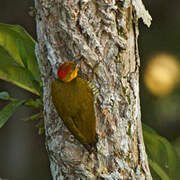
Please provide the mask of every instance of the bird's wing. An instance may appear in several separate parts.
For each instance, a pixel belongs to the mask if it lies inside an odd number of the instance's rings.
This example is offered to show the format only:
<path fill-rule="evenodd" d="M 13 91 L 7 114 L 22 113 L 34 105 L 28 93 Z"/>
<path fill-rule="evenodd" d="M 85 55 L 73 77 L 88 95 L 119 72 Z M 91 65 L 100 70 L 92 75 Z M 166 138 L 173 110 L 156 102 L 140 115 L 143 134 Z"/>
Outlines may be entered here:
<path fill-rule="evenodd" d="M 82 134 L 86 137 L 87 141 L 91 141 L 95 140 L 96 128 L 96 122 L 94 108 L 94 99 L 92 91 L 85 80 L 79 78 L 77 83 L 77 90 L 79 95 L 75 96 L 76 98 L 77 106 L 78 106 L 75 118 L 74 117 L 74 122 L 76 126 Z"/>

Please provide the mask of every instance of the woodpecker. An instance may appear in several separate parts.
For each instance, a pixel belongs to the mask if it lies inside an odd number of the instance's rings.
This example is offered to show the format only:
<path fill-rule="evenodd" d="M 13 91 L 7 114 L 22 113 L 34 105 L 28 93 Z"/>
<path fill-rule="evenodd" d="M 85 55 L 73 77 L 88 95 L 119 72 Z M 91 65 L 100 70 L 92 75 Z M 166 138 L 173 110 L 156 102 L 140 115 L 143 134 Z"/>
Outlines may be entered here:
<path fill-rule="evenodd" d="M 94 146 L 95 147 L 97 141 L 96 134 L 96 120 L 94 108 L 94 99 L 93 90 L 89 87 L 88 82 L 84 79 L 78 76 L 78 66 L 72 61 L 67 61 L 60 65 L 57 72 L 58 79 L 52 82 L 51 88 L 51 92 L 52 100 L 58 114 L 62 119 L 64 123 L 67 128 L 74 136 L 79 142 L 83 144 L 85 148 L 90 152 Z"/>

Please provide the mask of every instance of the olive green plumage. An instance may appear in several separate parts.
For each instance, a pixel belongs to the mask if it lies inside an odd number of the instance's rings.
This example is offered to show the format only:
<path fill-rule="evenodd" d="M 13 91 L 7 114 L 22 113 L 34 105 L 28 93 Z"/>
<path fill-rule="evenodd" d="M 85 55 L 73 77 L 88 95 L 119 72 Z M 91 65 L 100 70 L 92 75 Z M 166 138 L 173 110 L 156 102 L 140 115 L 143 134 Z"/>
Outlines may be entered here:
<path fill-rule="evenodd" d="M 51 90 L 52 100 L 59 115 L 62 119 L 67 128 L 68 128 L 75 137 L 76 138 L 86 147 L 90 145 L 91 146 L 95 145 L 97 140 L 96 139 L 96 121 L 94 109 L 94 99 L 92 90 L 84 79 L 78 77 L 67 83 L 60 80 L 56 80 L 52 83 Z"/>

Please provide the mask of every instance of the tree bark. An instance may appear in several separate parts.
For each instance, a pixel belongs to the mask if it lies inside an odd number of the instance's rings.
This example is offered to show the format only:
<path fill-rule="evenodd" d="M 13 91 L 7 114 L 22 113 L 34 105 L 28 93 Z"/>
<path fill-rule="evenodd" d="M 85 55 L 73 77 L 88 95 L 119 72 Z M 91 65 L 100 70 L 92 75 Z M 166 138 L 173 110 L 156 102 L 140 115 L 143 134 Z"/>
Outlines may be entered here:
<path fill-rule="evenodd" d="M 36 47 L 36 54 L 39 60 L 39 64 L 43 83 L 44 118 L 46 137 L 46 145 L 49 157 L 52 176 L 55 180 L 64 179 L 116 179 L 152 179 L 150 174 L 142 136 L 141 119 L 139 95 L 139 68 L 140 64 L 139 60 L 137 39 L 138 37 L 138 18 L 142 18 L 145 24 L 150 25 L 151 18 L 140 0 L 97 0 L 35 0 L 35 6 L 37 10 L 36 18 L 38 43 Z M 61 63 L 68 60 L 75 61 L 80 65 L 81 73 L 84 78 L 93 82 L 95 86 L 99 89 L 99 95 L 94 106 L 96 113 L 96 117 L 97 125 L 96 129 L 98 136 L 97 153 L 89 154 L 86 150 L 72 135 L 67 129 L 60 118 L 57 114 L 51 100 L 50 88 L 52 80 L 56 77 L 57 66 Z"/>

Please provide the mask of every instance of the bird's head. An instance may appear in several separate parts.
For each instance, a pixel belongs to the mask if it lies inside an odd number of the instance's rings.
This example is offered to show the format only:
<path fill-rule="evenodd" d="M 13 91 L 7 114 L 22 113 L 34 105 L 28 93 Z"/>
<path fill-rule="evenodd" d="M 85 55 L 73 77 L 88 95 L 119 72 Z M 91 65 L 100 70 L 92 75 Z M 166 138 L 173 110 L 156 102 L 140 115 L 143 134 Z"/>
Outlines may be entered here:
<path fill-rule="evenodd" d="M 78 73 L 78 66 L 72 61 L 67 61 L 65 62 L 59 66 L 57 74 L 59 79 L 60 79 L 64 82 L 69 82 L 76 78 Z"/>

